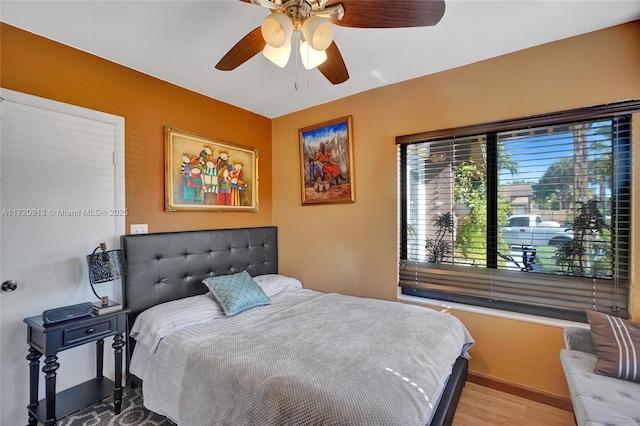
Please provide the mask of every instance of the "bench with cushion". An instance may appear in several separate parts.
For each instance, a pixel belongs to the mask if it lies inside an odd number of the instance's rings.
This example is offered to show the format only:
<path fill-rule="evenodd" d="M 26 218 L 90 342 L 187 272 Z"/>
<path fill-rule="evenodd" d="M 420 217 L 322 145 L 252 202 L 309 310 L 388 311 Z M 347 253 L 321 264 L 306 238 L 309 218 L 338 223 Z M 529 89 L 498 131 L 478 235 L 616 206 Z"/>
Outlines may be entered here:
<path fill-rule="evenodd" d="M 569 327 L 564 330 L 566 349 L 561 350 L 560 357 L 568 385 L 573 406 L 577 426 L 612 425 L 640 425 L 640 324 L 626 321 L 603 314 L 588 312 L 590 328 Z"/>

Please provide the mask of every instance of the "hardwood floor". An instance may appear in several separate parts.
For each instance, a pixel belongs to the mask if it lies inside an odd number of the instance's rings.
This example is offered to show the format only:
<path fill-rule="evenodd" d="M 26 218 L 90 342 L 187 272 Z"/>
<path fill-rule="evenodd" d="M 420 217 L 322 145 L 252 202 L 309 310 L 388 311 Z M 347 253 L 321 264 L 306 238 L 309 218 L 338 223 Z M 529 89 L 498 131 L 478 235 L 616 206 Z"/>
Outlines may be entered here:
<path fill-rule="evenodd" d="M 511 426 L 575 426 L 573 412 L 567 411 L 507 393 L 473 383 L 468 381 L 464 387 L 452 426 L 506 425 Z"/>

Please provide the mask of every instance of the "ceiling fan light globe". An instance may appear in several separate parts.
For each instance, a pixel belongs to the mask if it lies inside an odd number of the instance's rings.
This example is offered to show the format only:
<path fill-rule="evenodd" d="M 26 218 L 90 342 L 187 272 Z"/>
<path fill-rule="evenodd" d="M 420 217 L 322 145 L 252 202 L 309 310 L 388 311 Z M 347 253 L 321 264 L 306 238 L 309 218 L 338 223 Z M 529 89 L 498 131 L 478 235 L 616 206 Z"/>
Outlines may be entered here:
<path fill-rule="evenodd" d="M 282 13 L 272 13 L 264 19 L 261 28 L 261 32 L 263 37 L 267 44 L 275 48 L 281 47 L 288 43 L 291 38 L 293 31 L 293 23 L 289 17 Z"/>
<path fill-rule="evenodd" d="M 287 43 L 281 47 L 277 48 L 270 46 L 268 43 L 263 50 L 263 55 L 272 62 L 281 68 L 285 67 L 289 60 L 291 51 L 291 43 Z"/>
<path fill-rule="evenodd" d="M 327 53 L 323 50 L 319 51 L 312 48 L 309 45 L 306 41 L 305 41 L 300 44 L 300 54 L 303 65 L 305 69 L 309 70 L 315 68 L 323 63 L 327 60 Z"/>
<path fill-rule="evenodd" d="M 311 16 L 302 23 L 302 31 L 305 41 L 314 49 L 318 51 L 324 51 L 332 44 L 334 33 L 333 26 L 329 20 L 316 16 Z"/>

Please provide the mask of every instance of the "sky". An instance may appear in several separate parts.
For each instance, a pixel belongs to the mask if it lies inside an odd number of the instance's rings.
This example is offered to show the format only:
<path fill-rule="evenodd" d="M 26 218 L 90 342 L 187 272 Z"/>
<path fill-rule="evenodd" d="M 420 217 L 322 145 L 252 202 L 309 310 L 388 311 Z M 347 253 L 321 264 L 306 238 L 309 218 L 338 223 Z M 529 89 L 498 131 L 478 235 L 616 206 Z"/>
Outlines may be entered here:
<path fill-rule="evenodd" d="M 572 132 L 565 132 L 549 135 L 520 137 L 508 138 L 502 139 L 503 147 L 512 155 L 511 159 L 517 163 L 518 173 L 512 175 L 509 171 L 505 170 L 501 171 L 500 180 L 501 184 L 508 184 L 514 181 L 518 181 L 537 182 L 543 175 L 550 165 L 562 158 L 573 158 L 573 150 L 572 146 L 573 136 Z M 589 142 L 595 140 L 593 136 L 600 126 L 596 125 L 590 131 Z M 604 142 L 606 138 L 595 136 Z M 610 124 L 608 121 L 601 125 Z M 607 141 L 608 145 L 612 142 Z M 590 156 L 594 153 L 589 152 Z"/>

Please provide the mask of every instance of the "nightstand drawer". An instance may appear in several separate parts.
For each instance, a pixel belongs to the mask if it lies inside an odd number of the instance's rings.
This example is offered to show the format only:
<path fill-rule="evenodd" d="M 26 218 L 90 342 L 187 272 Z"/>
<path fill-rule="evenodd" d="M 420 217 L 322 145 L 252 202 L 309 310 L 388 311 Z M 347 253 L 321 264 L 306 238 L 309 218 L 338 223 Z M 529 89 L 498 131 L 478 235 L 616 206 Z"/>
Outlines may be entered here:
<path fill-rule="evenodd" d="M 96 337 L 104 334 L 108 334 L 116 331 L 116 325 L 112 318 L 107 318 L 103 321 L 96 322 L 90 325 L 84 325 L 80 327 L 70 328 L 63 331 L 63 346 L 81 343 L 84 341 L 92 341 L 96 340 Z"/>

